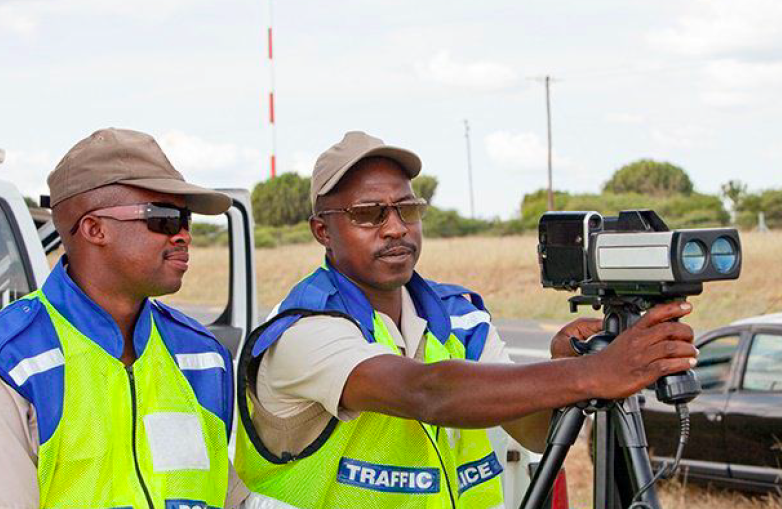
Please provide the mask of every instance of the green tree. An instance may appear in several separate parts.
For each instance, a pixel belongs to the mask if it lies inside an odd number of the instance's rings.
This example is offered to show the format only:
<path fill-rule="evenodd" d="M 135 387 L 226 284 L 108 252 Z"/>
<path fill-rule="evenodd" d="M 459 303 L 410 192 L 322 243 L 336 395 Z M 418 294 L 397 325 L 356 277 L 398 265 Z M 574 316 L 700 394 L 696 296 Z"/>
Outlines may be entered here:
<path fill-rule="evenodd" d="M 740 201 L 737 211 L 737 224 L 742 227 L 747 228 L 757 227 L 758 222 L 758 214 L 763 211 L 767 226 L 771 228 L 782 228 L 782 189 L 768 189 L 757 193 L 747 193 Z"/>
<path fill-rule="evenodd" d="M 415 195 L 420 198 L 424 198 L 427 202 L 431 204 L 439 182 L 436 177 L 427 175 L 420 175 L 412 180 L 412 184 Z"/>
<path fill-rule="evenodd" d="M 24 196 L 24 201 L 28 208 L 35 208 L 39 206 L 37 202 L 32 198 L 27 196 Z"/>
<path fill-rule="evenodd" d="M 300 176 L 294 173 L 284 173 L 278 177 L 258 183 L 253 190 L 251 199 L 255 222 L 260 225 L 274 226 L 291 225 L 307 220 L 311 213 L 311 206 L 309 196 L 310 178 Z"/>
<path fill-rule="evenodd" d="M 722 196 L 731 202 L 731 219 L 732 223 L 735 223 L 737 218 L 738 212 L 741 202 L 747 194 L 747 185 L 738 180 L 730 180 L 721 186 Z"/>
<path fill-rule="evenodd" d="M 660 162 L 649 159 L 642 159 L 626 165 L 616 171 L 612 177 L 604 186 L 603 191 L 617 194 L 628 193 L 636 193 L 655 196 L 665 196 L 673 194 L 681 194 L 688 195 L 693 192 L 693 184 L 689 177 L 682 168 L 667 162 Z"/>

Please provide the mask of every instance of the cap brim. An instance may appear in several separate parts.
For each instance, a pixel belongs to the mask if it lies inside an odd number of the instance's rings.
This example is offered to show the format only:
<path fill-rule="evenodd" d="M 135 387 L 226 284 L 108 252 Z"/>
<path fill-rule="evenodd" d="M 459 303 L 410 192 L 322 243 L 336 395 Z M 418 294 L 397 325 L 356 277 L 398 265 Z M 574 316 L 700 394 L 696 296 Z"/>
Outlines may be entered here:
<path fill-rule="evenodd" d="M 122 180 L 117 183 L 164 193 L 184 196 L 189 209 L 194 212 L 207 215 L 218 215 L 225 212 L 231 207 L 232 199 L 227 195 L 214 190 L 201 187 L 177 179 L 135 179 L 131 180 Z"/>
<path fill-rule="evenodd" d="M 392 146 L 381 146 L 366 151 L 358 155 L 344 164 L 326 183 L 318 192 L 317 195 L 321 196 L 327 193 L 334 188 L 341 178 L 360 160 L 369 157 L 385 157 L 393 160 L 400 164 L 410 178 L 411 179 L 415 178 L 420 172 L 422 167 L 422 163 L 419 157 L 414 153 L 408 150 Z"/>

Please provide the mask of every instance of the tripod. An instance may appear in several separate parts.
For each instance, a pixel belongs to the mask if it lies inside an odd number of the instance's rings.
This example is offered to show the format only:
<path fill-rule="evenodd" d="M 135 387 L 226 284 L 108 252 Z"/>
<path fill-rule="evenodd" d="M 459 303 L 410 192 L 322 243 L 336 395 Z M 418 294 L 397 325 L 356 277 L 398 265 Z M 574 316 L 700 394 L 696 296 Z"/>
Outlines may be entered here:
<path fill-rule="evenodd" d="M 590 400 L 557 410 L 552 420 L 543 457 L 521 504 L 521 509 L 533 509 L 542 508 L 551 491 L 555 479 L 571 446 L 575 443 L 587 414 L 594 414 L 594 509 L 622 509 L 630 506 L 639 490 L 644 489 L 639 499 L 646 508 L 661 509 L 652 481 L 654 477 L 648 454 L 648 446 L 640 408 L 639 394 L 621 400 Z M 579 305 L 590 305 L 597 309 L 602 306 L 604 310 L 604 332 L 594 336 L 586 343 L 572 340 L 571 344 L 580 355 L 592 354 L 604 349 L 615 338 L 639 319 L 641 312 L 661 300 L 632 296 L 583 295 L 570 298 L 571 311 L 575 311 Z"/>

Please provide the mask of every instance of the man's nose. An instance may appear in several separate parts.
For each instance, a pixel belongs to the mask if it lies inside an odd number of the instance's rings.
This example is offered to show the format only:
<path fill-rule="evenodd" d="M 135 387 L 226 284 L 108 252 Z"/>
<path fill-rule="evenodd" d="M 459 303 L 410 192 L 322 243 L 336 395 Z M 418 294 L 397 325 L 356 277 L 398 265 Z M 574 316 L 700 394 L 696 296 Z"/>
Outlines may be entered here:
<path fill-rule="evenodd" d="M 188 228 L 182 227 L 178 233 L 171 236 L 169 241 L 178 245 L 182 245 L 189 246 L 192 241 L 192 237 Z"/>
<path fill-rule="evenodd" d="M 395 207 L 390 207 L 388 213 L 388 217 L 385 223 L 381 228 L 381 235 L 385 236 L 398 237 L 404 236 L 409 230 L 407 224 L 402 219 L 399 210 Z"/>

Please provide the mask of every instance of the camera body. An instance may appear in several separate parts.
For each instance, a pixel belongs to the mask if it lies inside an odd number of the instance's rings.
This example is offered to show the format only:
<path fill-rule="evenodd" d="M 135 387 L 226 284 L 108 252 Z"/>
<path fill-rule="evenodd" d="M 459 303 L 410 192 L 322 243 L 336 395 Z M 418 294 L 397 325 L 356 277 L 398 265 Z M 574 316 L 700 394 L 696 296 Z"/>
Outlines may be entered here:
<path fill-rule="evenodd" d="M 595 211 L 563 212 L 550 212 L 543 215 L 540 220 L 538 253 L 543 286 L 570 291 L 581 289 L 584 294 L 603 294 L 653 296 L 686 296 L 702 293 L 702 282 L 736 279 L 740 274 L 742 260 L 740 239 L 737 230 L 729 228 L 670 230 L 660 217 L 652 210 L 621 211 L 616 217 L 604 217 Z"/>

